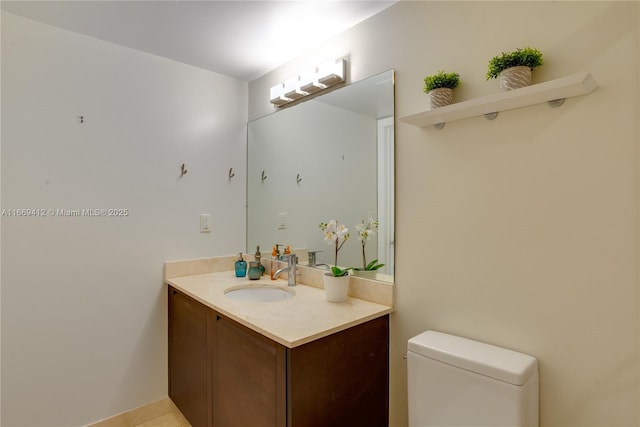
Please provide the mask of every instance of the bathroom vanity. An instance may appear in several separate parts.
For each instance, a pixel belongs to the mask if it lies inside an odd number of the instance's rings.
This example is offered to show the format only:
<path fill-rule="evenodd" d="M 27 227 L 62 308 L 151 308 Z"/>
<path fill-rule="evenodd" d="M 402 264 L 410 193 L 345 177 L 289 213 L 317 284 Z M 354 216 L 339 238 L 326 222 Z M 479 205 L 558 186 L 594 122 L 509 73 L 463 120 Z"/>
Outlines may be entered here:
<path fill-rule="evenodd" d="M 388 425 L 389 355 L 389 317 L 392 307 L 354 298 L 342 303 L 327 303 L 322 289 L 304 285 L 292 287 L 296 295 L 283 301 L 267 302 L 237 301 L 225 294 L 232 286 L 271 286 L 275 283 L 287 289 L 285 280 L 272 281 L 263 279 L 256 281 L 235 278 L 231 271 L 177 277 L 168 279 L 169 335 L 169 395 L 193 426 L 218 426 L 331 427 L 365 425 L 371 427 Z"/>

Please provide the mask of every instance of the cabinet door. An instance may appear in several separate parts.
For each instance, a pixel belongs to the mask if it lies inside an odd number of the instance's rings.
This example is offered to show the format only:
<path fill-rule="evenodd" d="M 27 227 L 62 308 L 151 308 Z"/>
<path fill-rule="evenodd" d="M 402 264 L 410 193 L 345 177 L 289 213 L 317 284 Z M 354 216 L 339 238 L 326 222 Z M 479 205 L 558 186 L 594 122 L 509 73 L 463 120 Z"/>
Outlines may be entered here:
<path fill-rule="evenodd" d="M 169 293 L 168 316 L 169 320 L 168 331 L 169 377 L 169 395 L 173 401 L 193 427 L 205 427 L 209 425 L 207 412 L 208 390 L 207 325 L 208 308 L 189 297 L 169 287 Z"/>
<path fill-rule="evenodd" d="M 289 386 L 288 395 L 289 427 L 352 427 L 356 426 L 377 427 L 388 427 L 389 406 L 388 402 L 389 376 L 389 329 L 388 316 L 384 316 L 295 348 L 290 350 L 289 362 Z"/>
<path fill-rule="evenodd" d="M 248 329 L 237 323 L 218 315 L 216 316 L 215 337 L 211 340 L 213 360 L 213 427 L 286 427 L 286 352 L 283 346 Z"/>

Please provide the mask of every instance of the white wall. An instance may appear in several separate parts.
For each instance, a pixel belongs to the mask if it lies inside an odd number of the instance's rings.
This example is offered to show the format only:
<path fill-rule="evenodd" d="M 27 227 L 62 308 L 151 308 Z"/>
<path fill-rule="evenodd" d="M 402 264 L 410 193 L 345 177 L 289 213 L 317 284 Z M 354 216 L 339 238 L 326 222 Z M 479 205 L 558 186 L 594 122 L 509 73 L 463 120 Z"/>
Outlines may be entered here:
<path fill-rule="evenodd" d="M 247 112 L 247 84 L 230 78 L 2 13 L 2 209 L 37 208 L 47 209 L 122 208 L 130 211 L 127 217 L 2 217 L 2 425 L 83 425 L 167 396 L 166 296 L 162 280 L 162 263 L 167 260 L 231 254 L 245 247 L 245 148 Z M 213 213 L 213 234 L 199 234 L 199 213 Z M 180 164 L 184 163 L 189 173 L 179 179 Z M 234 167 L 235 179 L 227 181 L 228 168 Z"/>
<path fill-rule="evenodd" d="M 589 70 L 600 86 L 592 95 L 567 100 L 560 109 L 541 105 L 502 113 L 492 122 L 480 117 L 447 124 L 443 130 L 423 129 L 396 122 L 396 307 L 391 326 L 391 427 L 407 425 L 406 364 L 403 358 L 408 338 L 426 329 L 439 330 L 511 348 L 538 357 L 540 369 L 540 420 L 542 426 L 630 426 L 639 424 L 638 173 L 638 120 L 639 6 L 637 2 L 401 2 L 249 85 L 249 117 L 254 118 L 269 112 L 268 88 L 289 75 L 330 57 L 349 56 L 350 77 L 354 81 L 390 68 L 396 68 L 396 112 L 399 117 L 427 108 L 421 79 L 441 69 L 459 72 L 463 83 L 455 92 L 458 102 L 498 91 L 497 82 L 484 79 L 488 59 L 501 52 L 528 45 L 541 49 L 547 64 L 534 71 L 534 83 Z"/>

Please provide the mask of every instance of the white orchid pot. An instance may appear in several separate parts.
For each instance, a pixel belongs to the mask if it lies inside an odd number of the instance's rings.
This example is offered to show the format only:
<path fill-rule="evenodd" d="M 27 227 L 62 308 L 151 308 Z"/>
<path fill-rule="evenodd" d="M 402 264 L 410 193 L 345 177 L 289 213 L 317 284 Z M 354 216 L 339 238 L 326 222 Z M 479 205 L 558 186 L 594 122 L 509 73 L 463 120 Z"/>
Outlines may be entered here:
<path fill-rule="evenodd" d="M 502 91 L 506 91 L 520 88 L 528 86 L 531 84 L 531 68 L 527 66 L 518 66 L 504 69 L 499 75 L 499 86 Z"/>
<path fill-rule="evenodd" d="M 348 275 L 338 277 L 334 276 L 330 273 L 325 273 L 324 278 L 324 285 L 326 296 L 327 301 L 334 302 L 342 302 L 348 299 L 348 295 L 350 280 L 350 276 Z"/>
<path fill-rule="evenodd" d="M 453 89 L 449 88 L 437 88 L 427 92 L 430 109 L 433 109 L 449 105 L 453 103 Z"/>
<path fill-rule="evenodd" d="M 375 270 L 354 270 L 353 273 L 354 276 L 359 277 L 370 279 L 376 279 L 377 275 L 377 271 Z"/>

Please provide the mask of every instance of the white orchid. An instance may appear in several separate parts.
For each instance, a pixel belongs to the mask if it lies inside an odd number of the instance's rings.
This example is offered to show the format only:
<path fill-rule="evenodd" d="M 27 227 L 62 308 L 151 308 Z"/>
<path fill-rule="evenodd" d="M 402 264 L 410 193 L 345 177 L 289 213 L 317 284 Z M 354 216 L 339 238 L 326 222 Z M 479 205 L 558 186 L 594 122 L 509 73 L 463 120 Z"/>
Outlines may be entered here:
<path fill-rule="evenodd" d="M 371 217 L 369 217 L 367 223 L 363 219 L 361 223 L 356 225 L 356 229 L 358 236 L 358 238 L 361 242 L 362 246 L 362 250 L 363 270 L 376 270 L 384 266 L 384 264 L 378 264 L 377 259 L 373 260 L 371 263 L 367 264 L 365 251 L 366 241 L 376 234 L 379 226 L 379 222 Z"/>
<path fill-rule="evenodd" d="M 338 224 L 336 220 L 330 220 L 329 223 L 321 223 L 320 226 L 321 230 L 323 230 L 325 236 L 325 240 L 328 244 L 332 244 L 336 242 L 340 244 L 349 238 L 348 228 L 343 224 Z"/>
<path fill-rule="evenodd" d="M 348 273 L 348 269 L 341 269 L 337 266 L 338 252 L 350 236 L 348 229 L 344 224 L 340 224 L 335 220 L 331 220 L 327 223 L 321 222 L 318 227 L 324 232 L 324 239 L 327 243 L 335 246 L 335 260 L 334 265 L 331 269 L 332 274 L 335 276 L 343 276 Z"/>
<path fill-rule="evenodd" d="M 371 217 L 370 216 L 366 224 L 364 220 L 359 224 L 356 225 L 356 228 L 359 240 L 364 242 L 369 239 L 376 234 L 379 226 L 379 222 Z"/>

